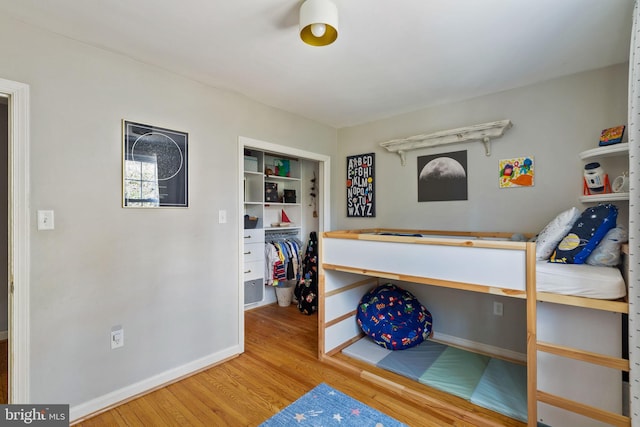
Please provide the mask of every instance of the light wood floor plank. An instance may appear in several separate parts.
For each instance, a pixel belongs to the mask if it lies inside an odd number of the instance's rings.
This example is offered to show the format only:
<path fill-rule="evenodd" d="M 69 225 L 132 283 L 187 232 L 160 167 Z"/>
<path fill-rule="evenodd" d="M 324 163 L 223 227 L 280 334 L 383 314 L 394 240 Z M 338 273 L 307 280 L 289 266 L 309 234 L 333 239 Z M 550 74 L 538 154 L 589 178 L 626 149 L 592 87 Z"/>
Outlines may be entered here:
<path fill-rule="evenodd" d="M 285 307 L 271 305 L 245 312 L 245 353 L 236 358 L 131 401 L 77 424 L 84 427 L 121 426 L 257 426 L 322 382 L 413 427 L 444 426 L 470 427 L 469 421 L 415 399 L 407 399 L 391 390 L 363 379 L 356 371 L 345 370 L 317 359 L 317 316 L 307 316 L 300 313 L 295 306 Z M 444 399 L 450 404 L 459 405 L 487 419 L 489 424 L 523 427 L 524 424 L 487 410 L 477 408 L 462 400 L 380 370 L 375 373 L 400 381 L 403 387 L 416 387 L 423 392 Z"/>
<path fill-rule="evenodd" d="M 8 340 L 2 340 L 0 343 L 0 404 L 8 404 Z"/>

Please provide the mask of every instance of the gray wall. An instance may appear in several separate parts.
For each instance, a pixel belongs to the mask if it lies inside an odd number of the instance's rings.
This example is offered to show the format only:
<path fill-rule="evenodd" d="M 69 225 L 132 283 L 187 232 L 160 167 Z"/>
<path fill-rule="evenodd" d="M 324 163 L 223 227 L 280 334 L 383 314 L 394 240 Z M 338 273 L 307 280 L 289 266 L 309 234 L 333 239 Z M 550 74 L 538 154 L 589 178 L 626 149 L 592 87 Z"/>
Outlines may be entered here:
<path fill-rule="evenodd" d="M 241 135 L 327 155 L 335 155 L 337 135 L 335 129 L 262 105 L 230 91 L 217 90 L 148 65 L 0 17 L 0 77 L 30 84 L 31 108 L 31 360 L 30 364 L 31 400 L 37 402 L 80 404 L 177 367 L 239 345 L 239 318 L 238 235 L 240 226 L 237 137 Z M 121 208 L 121 119 L 127 119 L 189 132 L 190 208 L 149 210 Z M 40 209 L 55 210 L 55 231 L 36 231 L 35 212 Z M 111 351 L 109 344 L 109 332 L 114 324 L 125 327 L 125 347 Z M 228 210 L 228 224 L 217 224 L 219 208 Z"/>
<path fill-rule="evenodd" d="M 627 85 L 628 65 L 624 64 L 477 98 L 464 102 L 436 107 L 338 131 L 339 156 L 335 168 L 333 200 L 338 229 L 382 227 L 447 230 L 525 232 L 536 233 L 558 213 L 572 206 L 584 209 L 578 198 L 582 190 L 582 172 L 584 164 L 578 157 L 578 152 L 597 147 L 601 129 L 627 123 Z M 513 327 L 524 325 L 524 306 L 520 300 L 504 299 L 504 317 L 496 319 L 491 313 L 494 297 L 478 294 L 430 289 L 426 287 L 411 287 L 423 296 L 425 304 L 434 312 L 436 329 L 445 333 L 513 349 L 524 349 L 524 335 Z M 468 201 L 434 202 L 417 203 L 417 156 L 460 150 L 468 150 Z M 492 142 L 491 156 L 485 156 L 483 145 L 479 142 L 465 143 L 407 152 L 407 166 L 401 166 L 399 157 L 382 149 L 378 144 L 383 141 L 509 118 L 514 126 L 502 137 Z M 345 193 L 346 155 L 376 152 L 376 219 L 346 218 Z M 535 187 L 503 189 L 498 188 L 498 160 L 522 156 L 535 156 Z M 622 225 L 628 222 L 628 202 L 620 203 Z M 522 313 L 520 324 L 514 322 L 516 313 Z"/>

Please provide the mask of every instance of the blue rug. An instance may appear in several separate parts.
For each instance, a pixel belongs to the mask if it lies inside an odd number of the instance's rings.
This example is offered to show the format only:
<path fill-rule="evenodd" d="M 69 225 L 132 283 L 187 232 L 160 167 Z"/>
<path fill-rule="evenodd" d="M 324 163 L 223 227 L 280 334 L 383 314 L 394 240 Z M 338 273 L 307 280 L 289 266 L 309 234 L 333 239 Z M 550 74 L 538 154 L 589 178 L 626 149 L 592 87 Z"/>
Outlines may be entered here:
<path fill-rule="evenodd" d="M 407 427 L 406 425 L 358 401 L 343 393 L 332 388 L 322 383 L 260 425 L 260 427 L 301 426 L 318 427 L 322 426 L 385 427 Z"/>

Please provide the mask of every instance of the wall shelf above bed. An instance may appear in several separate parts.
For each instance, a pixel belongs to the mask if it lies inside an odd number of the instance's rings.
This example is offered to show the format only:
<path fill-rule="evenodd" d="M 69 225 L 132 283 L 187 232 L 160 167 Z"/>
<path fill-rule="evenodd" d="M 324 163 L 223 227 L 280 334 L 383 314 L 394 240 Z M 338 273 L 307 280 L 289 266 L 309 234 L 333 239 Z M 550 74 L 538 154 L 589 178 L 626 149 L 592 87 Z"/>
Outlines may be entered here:
<path fill-rule="evenodd" d="M 602 164 L 606 172 L 616 171 L 613 174 L 609 173 L 608 181 L 613 184 L 614 178 L 619 175 L 623 175 L 628 176 L 628 161 L 629 143 L 618 143 L 612 145 L 604 146 L 591 149 L 579 153 L 580 159 L 587 162 L 591 162 L 596 161 Z M 630 196 L 629 192 L 612 192 L 609 187 L 609 192 L 596 194 L 584 194 L 579 197 L 579 201 L 583 203 L 594 203 L 624 201 L 628 201 Z M 615 185 L 610 185 L 610 187 L 615 187 Z M 607 159 L 603 161 L 600 159 Z"/>
<path fill-rule="evenodd" d="M 430 134 L 422 134 L 400 139 L 396 139 L 380 143 L 380 145 L 388 151 L 397 153 L 400 157 L 403 167 L 406 163 L 406 152 L 417 149 L 470 141 L 481 141 L 485 147 L 485 153 L 488 157 L 491 152 L 491 140 L 502 136 L 504 132 L 512 127 L 512 123 L 509 119 L 487 123 L 479 124 L 453 129 L 441 131 Z"/>
<path fill-rule="evenodd" d="M 597 203 L 611 201 L 628 201 L 630 193 L 628 192 L 620 193 L 609 193 L 593 195 L 584 195 L 579 197 L 580 202 L 585 203 Z"/>
<path fill-rule="evenodd" d="M 591 149 L 584 151 L 579 154 L 581 160 L 585 160 L 594 158 L 598 158 L 616 156 L 620 156 L 627 155 L 629 148 L 629 143 L 620 143 L 607 146 L 599 147 Z"/>

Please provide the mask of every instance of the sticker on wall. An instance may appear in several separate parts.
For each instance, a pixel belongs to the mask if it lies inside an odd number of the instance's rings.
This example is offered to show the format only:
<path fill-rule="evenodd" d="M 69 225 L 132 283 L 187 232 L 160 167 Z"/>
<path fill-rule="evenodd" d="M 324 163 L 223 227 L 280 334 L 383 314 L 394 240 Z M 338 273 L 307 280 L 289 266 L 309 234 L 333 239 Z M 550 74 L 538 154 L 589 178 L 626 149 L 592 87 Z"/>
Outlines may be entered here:
<path fill-rule="evenodd" d="M 525 187 L 530 187 L 534 185 L 534 161 L 532 156 L 528 157 L 523 157 L 499 160 L 499 187 L 502 188 Z"/>
<path fill-rule="evenodd" d="M 375 167 L 375 153 L 355 155 L 347 157 L 347 180 L 346 184 L 347 192 L 347 216 L 368 218 L 375 217 Z"/>
<path fill-rule="evenodd" d="M 459 151 L 418 157 L 417 162 L 418 184 L 418 202 L 468 200 L 467 169 L 467 151 Z"/>

